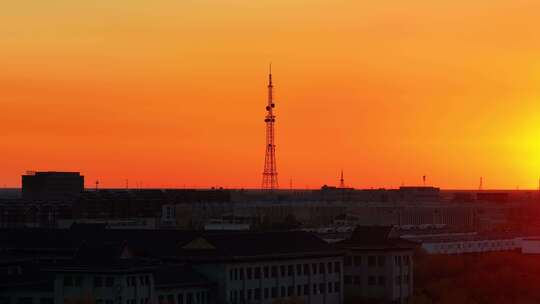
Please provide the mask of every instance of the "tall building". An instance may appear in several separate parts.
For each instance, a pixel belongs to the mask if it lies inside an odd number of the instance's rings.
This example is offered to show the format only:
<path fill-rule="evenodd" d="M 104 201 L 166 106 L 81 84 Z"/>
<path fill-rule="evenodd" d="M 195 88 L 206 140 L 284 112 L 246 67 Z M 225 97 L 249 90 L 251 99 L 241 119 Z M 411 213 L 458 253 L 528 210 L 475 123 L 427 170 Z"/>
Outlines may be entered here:
<path fill-rule="evenodd" d="M 25 175 L 22 175 L 22 199 L 29 201 L 67 201 L 76 199 L 80 196 L 84 189 L 84 177 L 78 172 L 56 172 L 50 171 L 48 172 L 29 172 Z"/>
<path fill-rule="evenodd" d="M 266 131 L 266 146 L 264 170 L 263 172 L 262 189 L 273 190 L 278 188 L 278 184 L 276 163 L 275 148 L 275 116 L 273 112 L 275 105 L 273 98 L 273 85 L 272 80 L 271 65 L 270 68 L 269 74 L 268 93 L 268 99 L 266 109 L 267 113 L 265 117 Z"/>

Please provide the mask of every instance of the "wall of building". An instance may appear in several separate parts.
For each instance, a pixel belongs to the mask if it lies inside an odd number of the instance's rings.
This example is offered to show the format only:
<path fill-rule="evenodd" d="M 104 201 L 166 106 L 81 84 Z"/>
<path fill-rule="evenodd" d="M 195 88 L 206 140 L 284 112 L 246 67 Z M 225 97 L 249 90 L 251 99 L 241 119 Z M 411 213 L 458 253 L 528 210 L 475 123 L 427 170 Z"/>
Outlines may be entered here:
<path fill-rule="evenodd" d="M 218 298 L 225 299 L 222 303 L 261 303 L 268 304 L 280 299 L 296 297 L 308 304 L 338 304 L 343 302 L 343 291 L 342 276 L 343 272 L 342 257 L 328 257 L 323 258 L 288 259 L 279 261 L 267 261 L 228 263 L 222 267 L 215 265 L 203 265 L 194 267 L 203 273 L 212 273 L 212 278 L 218 285 Z"/>
<path fill-rule="evenodd" d="M 348 252 L 345 257 L 344 266 L 344 294 L 346 302 L 358 299 L 379 299 L 389 303 L 406 303 L 409 296 L 411 296 L 413 291 L 413 255 L 412 250 L 401 251 L 375 250 L 354 250 Z"/>

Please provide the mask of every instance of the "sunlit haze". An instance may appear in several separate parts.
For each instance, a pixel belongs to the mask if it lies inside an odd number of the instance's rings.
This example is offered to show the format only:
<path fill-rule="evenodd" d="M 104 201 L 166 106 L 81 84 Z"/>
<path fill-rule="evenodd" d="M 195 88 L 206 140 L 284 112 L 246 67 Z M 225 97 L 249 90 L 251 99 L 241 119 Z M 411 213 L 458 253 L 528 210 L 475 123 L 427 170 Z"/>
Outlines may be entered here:
<path fill-rule="evenodd" d="M 288 0 L 228 1 L 186 0 L 122 1 L 22 0 L 2 2 L 0 11 L 0 186 L 20 187 L 20 175 L 27 170 L 81 171 L 90 187 L 98 178 L 102 187 L 124 187 L 127 178 L 131 187 L 141 183 L 146 187 L 260 187 L 265 148 L 265 114 L 268 65 L 272 61 L 276 106 L 276 153 L 280 187 L 311 188 L 337 183 L 342 168 L 347 186 L 364 188 L 422 184 L 422 176 L 427 175 L 427 184 L 447 188 L 476 188 L 482 175 L 485 188 L 537 188 L 540 169 L 540 0 L 464 0 L 354 1 Z"/>

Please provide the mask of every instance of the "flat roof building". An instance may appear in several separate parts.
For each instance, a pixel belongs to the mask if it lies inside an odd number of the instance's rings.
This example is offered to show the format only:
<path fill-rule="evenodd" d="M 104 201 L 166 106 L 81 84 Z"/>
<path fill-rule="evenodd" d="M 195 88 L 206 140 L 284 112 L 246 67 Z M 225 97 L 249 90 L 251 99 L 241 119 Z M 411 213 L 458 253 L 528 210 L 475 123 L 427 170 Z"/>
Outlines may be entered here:
<path fill-rule="evenodd" d="M 84 177 L 78 172 L 59 172 L 49 171 L 47 172 L 29 172 L 22 176 L 22 199 L 28 201 L 70 201 L 79 198 L 84 189 Z"/>

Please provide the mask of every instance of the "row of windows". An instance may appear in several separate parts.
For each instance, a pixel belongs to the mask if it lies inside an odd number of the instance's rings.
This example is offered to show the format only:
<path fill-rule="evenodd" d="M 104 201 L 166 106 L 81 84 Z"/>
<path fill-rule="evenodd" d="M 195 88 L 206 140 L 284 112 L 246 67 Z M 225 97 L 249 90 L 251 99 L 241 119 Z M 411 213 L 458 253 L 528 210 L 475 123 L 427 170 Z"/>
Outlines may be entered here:
<path fill-rule="evenodd" d="M 63 285 L 67 287 L 75 286 L 76 287 L 80 287 L 82 284 L 82 276 L 77 276 L 65 275 L 63 279 Z M 112 286 L 112 282 L 111 285 L 109 286 Z"/>
<path fill-rule="evenodd" d="M 367 256 L 367 263 L 368 267 L 384 267 L 386 263 L 386 256 Z M 353 256 L 346 256 L 344 260 L 344 266 L 361 266 L 362 262 L 362 256 L 358 255 Z M 402 262 L 405 266 L 410 264 L 409 256 L 394 256 L 395 265 L 402 265 Z"/>
<path fill-rule="evenodd" d="M 409 256 L 395 256 L 394 258 L 396 267 L 397 266 L 401 266 L 402 264 L 408 266 L 409 266 L 410 262 L 410 260 Z"/>
<path fill-rule="evenodd" d="M 373 286 L 378 285 L 383 287 L 386 283 L 386 277 L 384 276 L 368 276 L 368 285 Z M 361 276 L 355 275 L 357 276 L 344 276 L 344 284 L 347 285 L 361 285 Z M 408 284 L 409 280 L 409 275 L 406 275 L 402 276 L 396 276 L 395 279 L 395 283 L 396 285 L 400 285 L 401 283 Z"/>
<path fill-rule="evenodd" d="M 114 278 L 112 277 L 101 277 L 97 276 L 95 277 L 94 278 L 94 287 L 102 287 L 104 286 L 109 287 L 113 286 L 114 280 Z M 66 278 L 65 276 L 64 278 Z"/>
<path fill-rule="evenodd" d="M 150 278 L 147 274 L 146 276 L 138 276 L 140 277 L 134 276 L 130 276 L 126 277 L 126 282 L 127 286 L 136 286 L 138 277 L 139 285 L 143 286 L 146 285 L 150 285 Z"/>
<path fill-rule="evenodd" d="M 362 259 L 360 255 L 357 255 L 353 256 L 345 256 L 344 261 L 344 266 L 361 266 L 361 263 Z"/>
<path fill-rule="evenodd" d="M 341 291 L 341 287 L 340 282 L 330 282 L 326 283 L 313 284 L 311 289 L 309 284 L 300 285 L 294 286 L 294 285 L 277 287 L 267 288 L 262 289 L 258 288 L 245 290 L 231 290 L 229 293 L 229 302 L 234 303 L 255 300 L 268 299 L 272 298 L 298 296 L 306 296 L 310 295 L 338 293 Z"/>
<path fill-rule="evenodd" d="M 484 248 L 496 248 L 504 246 L 510 246 L 508 247 L 514 246 L 513 242 L 511 241 L 484 241 L 482 242 L 474 242 L 458 243 L 442 244 L 438 246 L 439 248 L 446 249 L 451 249 L 455 248 L 459 249 L 464 248 L 471 248 L 475 247 Z"/>
<path fill-rule="evenodd" d="M 182 293 L 175 295 L 170 294 L 166 296 L 160 295 L 158 298 L 158 303 L 161 304 L 206 304 L 208 301 L 208 296 L 206 291 L 200 291 L 196 292 L 192 292 Z"/>
<path fill-rule="evenodd" d="M 22 297 L 18 298 L 15 302 L 15 298 L 8 297 L 4 297 L 0 296 L 0 304 L 12 304 L 10 303 L 19 304 L 32 304 L 34 303 L 34 299 L 31 297 Z M 53 304 L 54 302 L 54 298 L 45 297 L 43 298 L 39 298 L 39 304 Z M 36 304 L 38 302 L 36 301 L 35 301 Z"/>
<path fill-rule="evenodd" d="M 127 276 L 126 281 L 127 286 L 136 286 L 138 280 L 140 286 L 150 285 L 150 278 L 147 274 L 146 276 Z M 107 277 L 95 276 L 93 282 L 95 288 L 106 287 L 112 287 L 114 284 L 114 277 Z M 80 287 L 82 283 L 82 276 L 77 276 L 65 275 L 63 282 L 64 286 L 69 287 L 73 286 Z"/>
<path fill-rule="evenodd" d="M 406 284 L 410 283 L 409 282 L 409 275 L 402 275 L 404 276 L 399 275 L 395 277 L 395 283 L 396 285 L 400 285 L 401 283 Z"/>
<path fill-rule="evenodd" d="M 333 273 L 341 273 L 341 264 L 338 262 L 330 262 L 326 263 L 297 264 L 274 266 L 255 267 L 237 268 L 230 269 L 229 274 L 229 280 L 260 279 L 261 277 L 268 278 L 284 277 L 298 275 L 296 276 L 303 275 Z"/>

